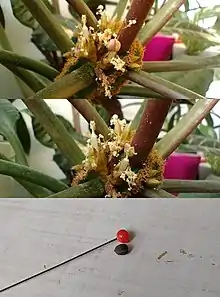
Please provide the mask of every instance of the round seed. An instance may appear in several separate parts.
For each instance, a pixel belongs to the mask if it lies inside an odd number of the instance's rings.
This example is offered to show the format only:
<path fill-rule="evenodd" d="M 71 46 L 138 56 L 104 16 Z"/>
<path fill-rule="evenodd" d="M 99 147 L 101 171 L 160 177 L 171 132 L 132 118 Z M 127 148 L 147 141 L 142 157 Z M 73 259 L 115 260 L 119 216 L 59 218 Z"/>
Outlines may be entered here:
<path fill-rule="evenodd" d="M 117 234 L 117 240 L 122 243 L 128 243 L 130 240 L 130 236 L 128 231 L 124 229 L 122 229 L 118 231 Z"/>
<path fill-rule="evenodd" d="M 125 255 L 129 253 L 128 245 L 124 244 L 120 244 L 116 246 L 114 250 L 114 252 L 118 255 Z"/>

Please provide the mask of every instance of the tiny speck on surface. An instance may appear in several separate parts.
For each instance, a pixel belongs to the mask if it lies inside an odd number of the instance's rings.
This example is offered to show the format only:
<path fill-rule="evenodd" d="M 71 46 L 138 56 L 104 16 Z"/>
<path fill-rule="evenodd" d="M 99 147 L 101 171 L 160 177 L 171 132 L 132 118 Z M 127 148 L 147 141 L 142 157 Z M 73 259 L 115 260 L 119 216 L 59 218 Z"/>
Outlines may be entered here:
<path fill-rule="evenodd" d="M 44 265 L 44 269 L 46 269 L 47 268 L 45 264 Z"/>
<path fill-rule="evenodd" d="M 165 251 L 164 252 L 160 254 L 157 258 L 157 260 L 159 260 L 163 258 L 163 257 L 169 252 Z"/>
<path fill-rule="evenodd" d="M 180 253 L 183 254 L 185 254 L 186 256 L 187 252 L 183 249 L 180 249 Z"/>
<path fill-rule="evenodd" d="M 114 250 L 114 252 L 118 255 L 125 255 L 129 253 L 129 250 L 128 245 L 124 244 L 120 244 L 116 246 Z"/>

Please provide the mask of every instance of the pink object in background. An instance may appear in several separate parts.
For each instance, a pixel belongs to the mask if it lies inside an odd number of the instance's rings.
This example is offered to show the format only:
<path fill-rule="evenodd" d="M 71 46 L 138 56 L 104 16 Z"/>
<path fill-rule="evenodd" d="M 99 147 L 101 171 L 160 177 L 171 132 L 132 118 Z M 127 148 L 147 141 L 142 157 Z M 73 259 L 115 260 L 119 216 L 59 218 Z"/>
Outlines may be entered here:
<path fill-rule="evenodd" d="M 170 156 L 167 160 L 165 165 L 165 169 L 164 176 L 167 179 L 176 179 L 195 180 L 196 178 L 198 173 L 200 161 L 201 161 L 201 156 L 194 154 L 178 153 L 174 153 L 170 155 Z"/>
<path fill-rule="evenodd" d="M 173 50 L 173 46 L 175 42 L 175 37 L 171 36 L 167 36 L 158 34 L 159 35 L 155 35 L 152 39 L 145 47 L 143 61 L 164 61 L 169 60 L 172 54 Z"/>

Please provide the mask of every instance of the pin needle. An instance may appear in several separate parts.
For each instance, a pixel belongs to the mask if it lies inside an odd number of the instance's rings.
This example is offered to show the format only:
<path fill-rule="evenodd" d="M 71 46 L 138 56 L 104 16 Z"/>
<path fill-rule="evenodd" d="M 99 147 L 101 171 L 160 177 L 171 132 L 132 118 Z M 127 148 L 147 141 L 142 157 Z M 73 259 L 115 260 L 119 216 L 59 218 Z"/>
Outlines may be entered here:
<path fill-rule="evenodd" d="M 92 252 L 109 244 L 117 240 L 117 238 L 114 238 L 110 240 L 99 245 L 76 256 L 74 256 L 51 267 L 45 270 L 39 272 L 21 280 L 10 285 L 0 290 L 0 294 L 1 293 L 12 288 L 17 286 L 30 280 L 39 276 L 47 273 L 68 263 L 83 256 Z"/>

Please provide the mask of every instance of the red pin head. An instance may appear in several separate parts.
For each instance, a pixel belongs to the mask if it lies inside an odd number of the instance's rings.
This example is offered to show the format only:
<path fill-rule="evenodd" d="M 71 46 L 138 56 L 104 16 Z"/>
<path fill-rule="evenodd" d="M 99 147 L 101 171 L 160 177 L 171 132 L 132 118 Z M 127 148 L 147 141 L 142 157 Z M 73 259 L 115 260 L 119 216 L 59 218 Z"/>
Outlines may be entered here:
<path fill-rule="evenodd" d="M 124 229 L 122 229 L 118 231 L 117 234 L 117 240 L 122 243 L 128 243 L 130 240 L 130 235 L 128 231 Z"/>

